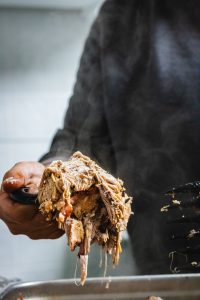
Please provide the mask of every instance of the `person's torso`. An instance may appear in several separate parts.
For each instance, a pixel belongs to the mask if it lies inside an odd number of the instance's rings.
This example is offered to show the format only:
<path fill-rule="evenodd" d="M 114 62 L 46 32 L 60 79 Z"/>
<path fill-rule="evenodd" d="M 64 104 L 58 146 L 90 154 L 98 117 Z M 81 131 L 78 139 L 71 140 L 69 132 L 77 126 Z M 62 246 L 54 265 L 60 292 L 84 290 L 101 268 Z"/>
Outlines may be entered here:
<path fill-rule="evenodd" d="M 102 26 L 102 68 L 104 80 L 104 100 L 106 117 L 117 164 L 117 173 L 125 182 L 128 192 L 133 195 L 135 215 L 130 224 L 130 231 L 133 231 L 133 245 L 136 257 L 144 267 L 141 272 L 145 273 L 164 272 L 169 269 L 168 252 L 163 256 L 164 252 L 173 250 L 173 246 L 169 246 L 170 242 L 166 241 L 165 236 L 169 234 L 171 229 L 163 225 L 160 209 L 166 200 L 161 194 L 174 186 L 198 179 L 200 179 L 200 157 L 199 153 L 200 145 L 200 22 L 198 15 L 200 4 L 196 1 L 157 1 L 115 1 L 109 1 L 107 11 L 105 10 Z M 152 259 L 157 261 L 154 265 L 154 271 L 148 261 Z M 146 256 L 143 262 L 144 252 Z M 159 257 L 163 262 L 163 267 Z"/>

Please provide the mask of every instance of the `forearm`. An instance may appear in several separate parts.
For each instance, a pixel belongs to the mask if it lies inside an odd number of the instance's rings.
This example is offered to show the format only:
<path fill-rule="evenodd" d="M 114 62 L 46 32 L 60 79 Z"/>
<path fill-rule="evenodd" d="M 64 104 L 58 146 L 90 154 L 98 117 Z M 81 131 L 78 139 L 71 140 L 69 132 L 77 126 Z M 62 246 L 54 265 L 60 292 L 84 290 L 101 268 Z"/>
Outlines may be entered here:
<path fill-rule="evenodd" d="M 39 160 L 43 163 L 48 163 L 54 160 L 60 159 L 65 161 L 77 150 L 90 157 L 99 163 L 105 168 L 114 173 L 115 173 L 115 162 L 114 151 L 111 138 L 109 134 L 105 112 L 104 103 L 104 83 L 101 63 L 102 53 L 101 40 L 102 32 L 103 16 L 100 14 L 97 18 L 92 27 L 88 38 L 85 44 L 83 55 L 82 55 L 73 94 L 70 100 L 68 109 L 65 117 L 63 129 L 57 132 L 52 142 L 50 151 Z"/>

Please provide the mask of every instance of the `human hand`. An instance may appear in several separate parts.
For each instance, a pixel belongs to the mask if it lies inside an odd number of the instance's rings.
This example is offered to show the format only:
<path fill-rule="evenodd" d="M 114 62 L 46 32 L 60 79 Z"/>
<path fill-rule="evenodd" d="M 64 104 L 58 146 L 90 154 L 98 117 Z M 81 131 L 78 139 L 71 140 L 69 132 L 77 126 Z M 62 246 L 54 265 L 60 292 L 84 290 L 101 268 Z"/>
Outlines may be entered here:
<path fill-rule="evenodd" d="M 64 232 L 59 229 L 56 222 L 47 222 L 44 216 L 43 217 L 36 205 L 25 205 L 17 203 L 11 200 L 8 193 L 25 186 L 29 188 L 29 193 L 37 194 L 41 178 L 44 170 L 44 166 L 38 162 L 21 162 L 16 164 L 7 172 L 5 174 L 3 178 L 2 187 L 0 193 L 0 217 L 6 224 L 11 232 L 16 235 L 19 234 L 23 234 L 28 236 L 32 239 L 55 239 L 61 236 Z"/>

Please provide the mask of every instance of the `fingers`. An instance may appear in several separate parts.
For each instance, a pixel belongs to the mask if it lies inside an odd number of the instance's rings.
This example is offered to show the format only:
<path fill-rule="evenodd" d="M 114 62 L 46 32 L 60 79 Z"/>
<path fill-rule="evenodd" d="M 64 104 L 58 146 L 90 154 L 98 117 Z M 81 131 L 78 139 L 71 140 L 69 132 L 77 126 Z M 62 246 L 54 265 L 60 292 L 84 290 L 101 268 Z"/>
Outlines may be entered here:
<path fill-rule="evenodd" d="M 54 239 L 58 238 L 63 235 L 64 231 L 59 229 L 58 228 L 57 222 L 47 222 L 44 216 L 40 212 L 37 206 L 31 205 L 23 205 L 13 202 L 9 197 L 7 193 L 0 191 L 0 217 L 5 223 L 13 235 L 17 235 L 21 234 L 26 235 L 30 238 L 35 240 L 36 239 Z"/>
<path fill-rule="evenodd" d="M 58 228 L 56 223 L 48 223 L 46 220 L 45 223 L 44 222 L 43 226 L 37 226 L 37 223 L 35 219 L 31 224 L 27 222 L 25 226 L 21 224 L 17 224 L 9 223 L 8 221 L 7 225 L 12 234 L 17 235 L 23 234 L 34 240 L 41 239 L 55 239 L 61 237 L 64 233 L 64 231 L 59 229 Z M 35 226 L 33 228 L 33 224 L 34 222 Z"/>
<path fill-rule="evenodd" d="M 33 227 L 29 227 L 29 229 L 26 233 L 27 236 L 30 236 L 28 237 L 35 240 L 38 239 L 55 239 L 61 237 L 64 233 L 64 231 L 60 229 L 58 229 L 58 225 L 57 222 L 47 222 L 45 218 L 40 214 L 40 213 L 36 215 L 34 221 L 35 225 L 34 229 Z M 41 225 L 36 225 L 38 222 Z"/>
<path fill-rule="evenodd" d="M 23 186 L 24 186 L 24 179 L 23 177 L 19 178 L 11 176 L 7 177 L 6 177 L 2 183 L 2 189 L 5 191 L 10 192 L 19 188 Z"/>
<path fill-rule="evenodd" d="M 0 218 L 4 220 L 4 222 L 20 223 L 28 220 L 32 220 L 37 213 L 38 211 L 38 207 L 34 205 L 25 205 L 13 202 L 9 197 L 10 196 L 6 193 L 1 191 L 0 194 Z"/>
<path fill-rule="evenodd" d="M 34 240 L 43 239 L 56 239 L 60 237 L 64 234 L 64 231 L 61 230 L 56 227 L 55 224 L 53 227 L 52 225 L 46 228 L 40 228 L 32 230 L 28 228 L 28 223 L 26 229 L 19 224 L 15 224 L 7 222 L 6 224 L 10 231 L 13 235 L 25 235 Z"/>
<path fill-rule="evenodd" d="M 44 170 L 44 166 L 41 164 L 37 162 L 20 162 L 16 164 L 10 169 L 10 170 L 6 172 L 3 178 L 2 187 L 4 191 L 9 192 L 10 192 L 19 188 L 23 186 L 29 186 L 33 189 L 38 187 Z M 34 191 L 30 191 L 31 193 Z"/>

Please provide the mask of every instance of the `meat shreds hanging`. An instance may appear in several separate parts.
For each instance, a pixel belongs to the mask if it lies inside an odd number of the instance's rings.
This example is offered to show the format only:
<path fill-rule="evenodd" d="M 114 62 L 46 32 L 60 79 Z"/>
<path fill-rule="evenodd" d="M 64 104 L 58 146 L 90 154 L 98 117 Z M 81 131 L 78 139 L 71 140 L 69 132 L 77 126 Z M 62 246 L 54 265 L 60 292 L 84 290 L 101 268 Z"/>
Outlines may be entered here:
<path fill-rule="evenodd" d="M 131 214 L 131 206 L 132 198 L 125 193 L 125 189 L 121 180 L 114 177 L 104 170 L 88 157 L 79 152 L 75 152 L 71 158 L 67 162 L 55 161 L 45 169 L 40 185 L 38 197 L 41 212 L 50 220 L 56 219 L 59 228 L 65 230 L 67 236 L 70 249 L 72 252 L 78 245 L 81 270 L 81 284 L 83 285 L 87 276 L 87 270 L 88 254 L 90 250 L 91 243 L 96 242 L 102 247 L 104 251 L 112 255 L 112 260 L 114 265 L 118 264 L 121 251 L 121 233 L 126 229 L 128 220 Z"/>

